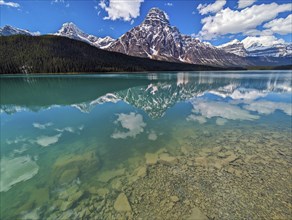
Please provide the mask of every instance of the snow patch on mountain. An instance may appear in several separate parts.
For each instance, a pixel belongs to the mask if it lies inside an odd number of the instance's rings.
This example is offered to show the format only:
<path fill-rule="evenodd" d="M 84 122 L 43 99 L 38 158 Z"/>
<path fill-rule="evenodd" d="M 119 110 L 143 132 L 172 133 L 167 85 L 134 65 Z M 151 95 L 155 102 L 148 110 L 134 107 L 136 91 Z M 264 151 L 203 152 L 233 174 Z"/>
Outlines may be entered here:
<path fill-rule="evenodd" d="M 13 27 L 9 25 L 5 25 L 4 27 L 0 28 L 0 36 L 8 36 L 15 35 L 19 35 L 36 36 L 41 34 L 38 32 L 31 32 L 27 30 L 22 29 Z"/>
<path fill-rule="evenodd" d="M 114 40 L 114 39 L 108 36 L 103 38 L 100 38 L 93 35 L 90 35 L 84 32 L 80 29 L 73 23 L 71 22 L 67 22 L 69 23 L 64 23 L 59 31 L 53 35 L 67 37 L 75 40 L 79 40 L 90 44 L 99 48 L 107 48 Z"/>
<path fill-rule="evenodd" d="M 229 53 L 231 53 L 244 57 L 283 57 L 292 56 L 292 45 L 291 43 L 287 43 L 282 39 L 278 39 L 273 36 L 263 36 L 259 37 L 247 37 L 241 41 L 240 41 L 236 39 L 229 42 L 225 44 L 217 46 L 217 48 L 223 49 L 225 51 Z"/>

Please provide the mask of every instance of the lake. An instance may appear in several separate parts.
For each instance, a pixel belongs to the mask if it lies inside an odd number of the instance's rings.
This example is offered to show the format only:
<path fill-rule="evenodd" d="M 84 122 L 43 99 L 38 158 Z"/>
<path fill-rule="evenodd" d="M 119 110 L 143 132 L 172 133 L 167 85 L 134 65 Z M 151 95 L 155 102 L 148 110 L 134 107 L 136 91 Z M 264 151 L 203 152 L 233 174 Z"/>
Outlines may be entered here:
<path fill-rule="evenodd" d="M 291 71 L 243 71 L 241 72 L 190 72 L 135 74 L 73 75 L 8 76 L 1 76 L 1 177 L 0 181 L 1 199 L 1 219 L 185 219 L 291 219 L 291 166 L 292 146 L 291 131 L 292 121 L 291 96 L 292 90 Z"/>

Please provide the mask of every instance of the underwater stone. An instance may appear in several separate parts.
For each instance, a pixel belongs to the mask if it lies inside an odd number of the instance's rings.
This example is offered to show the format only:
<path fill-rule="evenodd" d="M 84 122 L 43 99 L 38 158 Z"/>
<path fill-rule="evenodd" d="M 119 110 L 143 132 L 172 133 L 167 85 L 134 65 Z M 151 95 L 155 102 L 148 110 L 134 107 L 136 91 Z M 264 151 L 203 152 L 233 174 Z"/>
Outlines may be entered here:
<path fill-rule="evenodd" d="M 146 164 L 149 165 L 155 165 L 157 163 L 158 159 L 158 155 L 156 154 L 151 153 L 147 153 L 145 154 Z"/>
<path fill-rule="evenodd" d="M 69 209 L 72 205 L 73 204 L 69 201 L 65 201 L 63 202 L 62 203 L 60 209 L 61 211 L 65 211 Z"/>
<path fill-rule="evenodd" d="M 120 193 L 116 200 L 114 204 L 114 209 L 119 212 L 131 212 L 132 210 L 127 197 L 124 193 Z"/>
<path fill-rule="evenodd" d="M 192 214 L 189 216 L 187 220 L 208 220 L 208 217 L 202 213 L 200 209 L 198 207 L 194 207 L 192 210 Z"/>
<path fill-rule="evenodd" d="M 147 167 L 145 166 L 138 168 L 137 173 L 137 177 L 145 177 L 147 174 Z"/>
<path fill-rule="evenodd" d="M 121 181 L 118 179 L 114 179 L 111 183 L 111 187 L 116 190 L 120 190 L 122 187 L 123 186 Z"/>
<path fill-rule="evenodd" d="M 99 175 L 98 181 L 103 182 L 105 183 L 110 181 L 110 180 L 119 176 L 121 176 L 125 174 L 125 170 L 124 168 L 122 169 L 107 171 L 104 172 Z"/>
<path fill-rule="evenodd" d="M 159 157 L 159 162 L 166 165 L 173 165 L 177 163 L 178 161 L 176 157 L 173 157 L 166 153 L 162 153 L 164 154 L 160 154 Z"/>
<path fill-rule="evenodd" d="M 187 145 L 183 145 L 183 147 L 182 145 L 180 149 L 181 151 L 184 155 L 187 155 L 192 152 L 192 147 Z"/>
<path fill-rule="evenodd" d="M 176 196 L 171 196 L 170 198 L 172 202 L 176 202 L 175 203 L 179 201 L 180 199 Z"/>
<path fill-rule="evenodd" d="M 109 192 L 110 191 L 106 188 L 100 188 L 97 190 L 97 194 L 102 197 L 108 194 Z"/>
<path fill-rule="evenodd" d="M 65 184 L 70 183 L 77 178 L 79 173 L 79 169 L 77 168 L 72 168 L 74 169 L 65 170 L 61 175 L 59 181 L 60 184 Z"/>
<path fill-rule="evenodd" d="M 61 211 L 63 211 L 67 210 L 72 207 L 72 205 L 76 202 L 82 197 L 83 193 L 82 191 L 79 191 L 75 193 L 69 197 L 67 201 L 62 202 L 61 207 L 60 206 Z"/>
<path fill-rule="evenodd" d="M 65 200 L 70 196 L 78 191 L 78 187 L 75 185 L 73 186 L 72 186 L 69 188 L 68 188 L 65 190 L 59 193 L 58 197 L 61 199 L 64 199 Z"/>

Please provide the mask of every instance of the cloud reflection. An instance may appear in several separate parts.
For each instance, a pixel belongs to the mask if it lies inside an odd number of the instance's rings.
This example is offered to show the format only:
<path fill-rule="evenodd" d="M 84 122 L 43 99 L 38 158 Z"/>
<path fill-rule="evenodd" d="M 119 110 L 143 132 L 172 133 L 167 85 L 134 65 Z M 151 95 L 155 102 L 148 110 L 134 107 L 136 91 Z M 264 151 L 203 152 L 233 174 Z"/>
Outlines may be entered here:
<path fill-rule="evenodd" d="M 135 138 L 136 136 L 144 131 L 144 126 L 145 128 L 146 124 L 143 120 L 143 116 L 139 114 L 133 113 L 135 112 L 130 112 L 129 114 L 125 114 L 123 113 L 117 114 L 118 118 L 114 123 L 121 126 L 125 131 L 115 130 L 115 131 L 111 136 L 112 138 L 117 139 L 124 139 L 128 137 L 130 137 Z"/>

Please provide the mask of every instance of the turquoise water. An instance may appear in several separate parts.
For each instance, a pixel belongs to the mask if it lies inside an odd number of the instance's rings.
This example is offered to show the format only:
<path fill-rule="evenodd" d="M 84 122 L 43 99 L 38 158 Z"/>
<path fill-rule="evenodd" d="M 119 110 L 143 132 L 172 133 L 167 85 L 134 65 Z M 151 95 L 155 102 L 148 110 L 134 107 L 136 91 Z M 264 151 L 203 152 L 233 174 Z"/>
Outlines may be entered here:
<path fill-rule="evenodd" d="M 1 76 L 1 219 L 78 219 L 82 218 L 113 219 L 121 218 L 136 219 L 140 217 L 144 219 L 181 217 L 186 218 L 192 214 L 189 210 L 199 209 L 207 218 L 223 219 L 246 218 L 279 218 L 289 219 L 291 215 L 291 167 L 291 75 L 290 71 L 259 71 L 257 72 L 193 72 L 137 74 L 121 74 L 57 76 L 44 75 L 38 76 Z M 125 195 L 127 201 L 118 199 Z M 218 206 L 221 200 L 225 205 Z"/>

